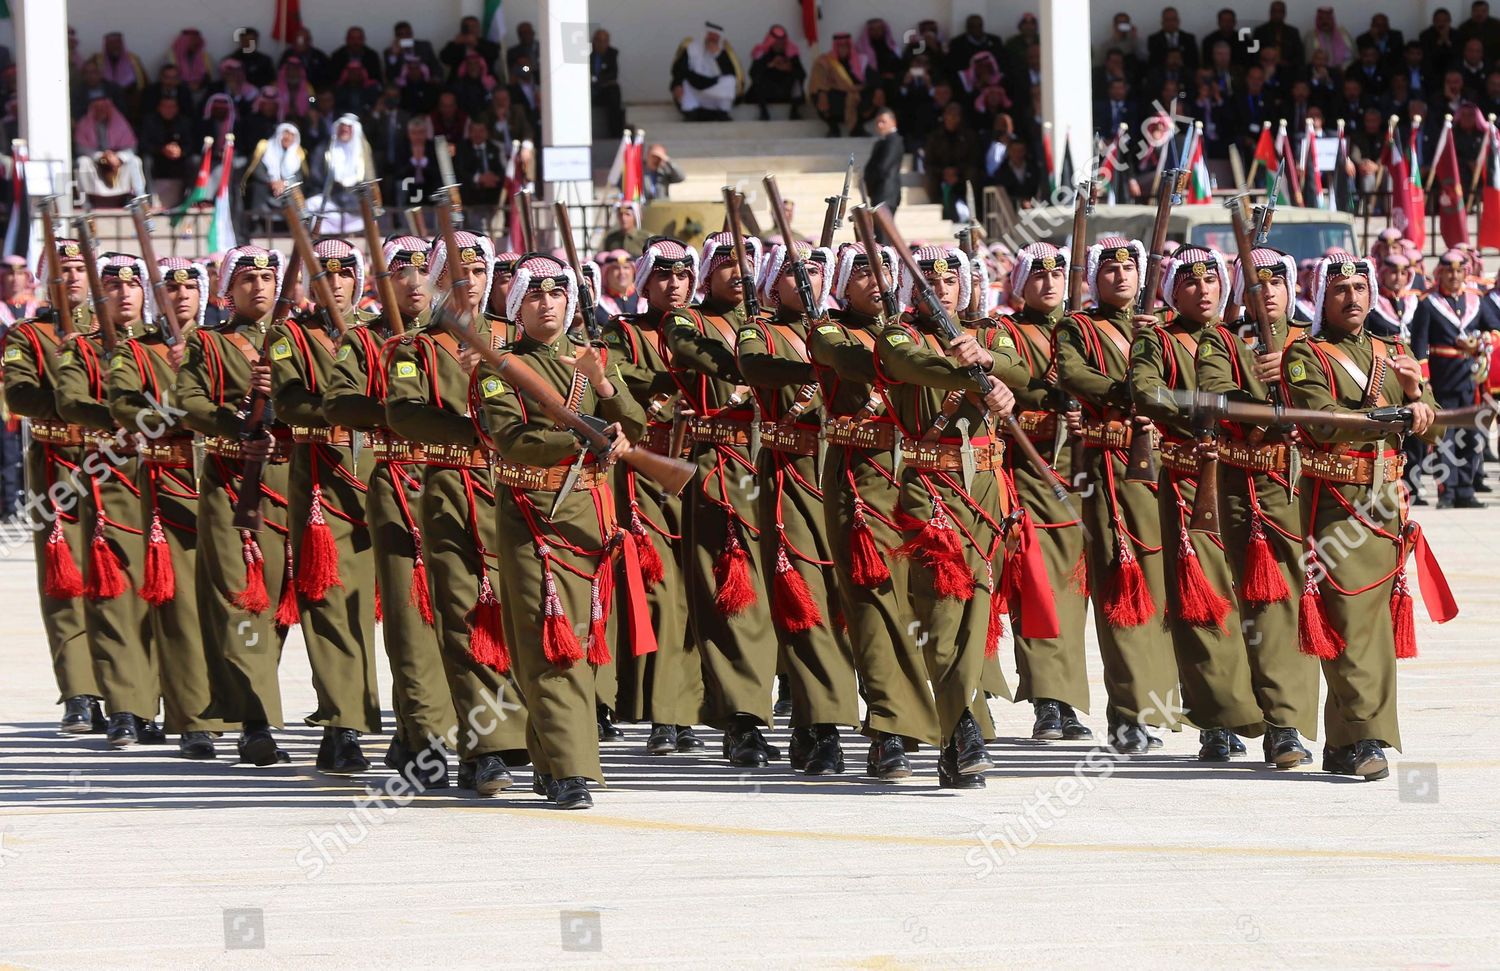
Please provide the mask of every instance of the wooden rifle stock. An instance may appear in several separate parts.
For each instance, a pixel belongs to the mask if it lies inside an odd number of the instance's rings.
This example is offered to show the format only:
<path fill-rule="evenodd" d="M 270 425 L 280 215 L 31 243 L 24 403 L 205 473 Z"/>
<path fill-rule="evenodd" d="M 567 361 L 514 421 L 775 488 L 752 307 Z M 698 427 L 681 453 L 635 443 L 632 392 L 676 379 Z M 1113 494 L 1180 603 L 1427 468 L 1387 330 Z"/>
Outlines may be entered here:
<path fill-rule="evenodd" d="M 148 197 L 142 196 L 131 200 L 127 207 L 131 214 L 150 285 L 160 312 L 164 341 L 169 346 L 176 345 L 182 338 L 182 326 L 176 315 L 176 309 L 167 297 L 166 286 L 157 263 L 147 215 Z"/>
<path fill-rule="evenodd" d="M 1142 315 L 1153 313 L 1164 270 L 1164 245 L 1166 241 L 1170 214 L 1176 200 L 1181 170 L 1170 170 L 1162 180 L 1158 188 L 1156 210 L 1145 277 L 1137 302 L 1137 312 Z M 1147 430 L 1135 425 L 1132 420 L 1132 435 L 1125 477 L 1127 481 L 1157 482 L 1158 472 L 1153 437 Z"/>
<path fill-rule="evenodd" d="M 885 265 L 881 249 L 876 238 L 871 211 L 867 206 L 861 205 L 850 211 L 857 236 L 864 247 L 871 269 L 871 273 L 875 273 L 883 309 L 883 323 L 893 322 L 898 318 L 900 312 L 893 283 Z"/>
<path fill-rule="evenodd" d="M 739 273 L 743 300 L 748 320 L 759 316 L 760 310 L 755 290 L 755 275 L 751 266 L 745 246 L 742 220 L 744 213 L 742 207 L 743 195 L 732 187 L 726 185 L 723 189 L 727 216 L 734 248 L 737 269 Z"/>
<path fill-rule="evenodd" d="M 327 271 L 316 254 L 305 221 L 305 203 L 299 186 L 294 185 L 287 188 L 281 201 L 285 211 L 285 218 L 297 257 L 310 273 L 309 280 L 310 292 L 322 313 L 340 333 L 346 332 L 348 327 L 338 309 L 335 295 Z"/>
<path fill-rule="evenodd" d="M 109 314 L 98 266 L 91 216 L 86 214 L 75 218 L 75 228 L 90 287 L 92 307 L 100 333 L 104 356 L 107 360 L 113 352 L 117 343 L 117 334 L 113 320 Z"/>
<path fill-rule="evenodd" d="M 557 230 L 561 236 L 567 260 L 577 279 L 578 293 L 578 311 L 582 316 L 584 330 L 591 342 L 599 341 L 603 335 L 595 313 L 595 296 L 584 275 L 574 239 L 566 203 L 558 201 L 553 204 Z"/>
<path fill-rule="evenodd" d="M 57 217 L 57 196 L 49 196 L 42 200 L 39 207 L 41 217 L 48 272 L 46 284 L 50 304 L 56 316 L 60 334 L 67 336 L 75 332 L 72 316 L 72 308 L 67 287 L 62 276 L 55 224 Z"/>
<path fill-rule="evenodd" d="M 379 183 L 372 180 L 360 184 L 358 195 L 366 242 L 377 292 L 382 305 L 382 312 L 391 333 L 397 336 L 404 334 L 404 326 L 378 229 L 377 220 L 380 214 Z M 356 301 L 361 295 L 355 294 Z"/>
<path fill-rule="evenodd" d="M 517 191 L 517 210 L 521 220 L 523 244 L 527 253 L 536 252 L 536 242 L 532 208 L 532 191 L 527 189 Z"/>
<path fill-rule="evenodd" d="M 763 179 L 770 200 L 773 219 L 782 238 L 788 264 L 792 268 L 799 298 L 803 305 L 803 317 L 810 322 L 819 315 L 805 263 L 798 250 L 798 240 L 794 234 L 774 175 L 768 173 Z M 774 289 L 776 281 L 770 281 L 770 286 Z"/>
<path fill-rule="evenodd" d="M 1220 534 L 1219 461 L 1215 452 L 1200 458 L 1196 490 L 1189 523 L 1189 529 L 1207 532 L 1216 536 Z M 1203 422 L 1197 439 L 1202 443 L 1211 444 L 1214 439 L 1211 422 Z"/>

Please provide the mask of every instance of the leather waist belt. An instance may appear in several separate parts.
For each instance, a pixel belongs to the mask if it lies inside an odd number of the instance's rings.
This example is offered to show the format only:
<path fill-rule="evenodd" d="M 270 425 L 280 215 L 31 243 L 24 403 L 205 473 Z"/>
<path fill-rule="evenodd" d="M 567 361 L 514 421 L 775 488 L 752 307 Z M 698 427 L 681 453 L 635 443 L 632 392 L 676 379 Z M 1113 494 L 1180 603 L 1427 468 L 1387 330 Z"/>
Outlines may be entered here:
<path fill-rule="evenodd" d="M 203 440 L 205 453 L 229 460 L 243 461 L 245 457 L 243 444 L 239 438 L 216 436 L 205 436 Z M 273 447 L 266 460 L 268 464 L 276 465 L 288 463 L 290 458 L 291 439 L 277 435 L 273 440 Z"/>
<path fill-rule="evenodd" d="M 150 464 L 176 468 L 191 468 L 193 464 L 193 440 L 189 438 L 164 439 L 147 440 L 142 443 L 139 449 L 139 454 L 142 460 Z"/>
<path fill-rule="evenodd" d="M 896 432 L 893 423 L 867 420 L 856 422 L 849 418 L 833 418 L 827 426 L 826 440 L 830 445 L 874 451 L 883 451 L 891 449 L 895 445 Z"/>
<path fill-rule="evenodd" d="M 562 485 L 572 465 L 541 467 L 498 461 L 494 464 L 495 484 L 497 488 L 502 486 L 534 491 L 557 491 Z M 593 490 L 606 483 L 609 475 L 593 466 L 588 466 L 580 470 L 574 489 Z"/>
<path fill-rule="evenodd" d="M 422 462 L 421 446 L 384 429 L 376 429 L 365 432 L 365 441 L 376 461 L 399 462 Z"/>
<path fill-rule="evenodd" d="M 1082 426 L 1084 440 L 1087 447 L 1124 450 L 1129 448 L 1133 435 L 1133 427 L 1129 422 L 1112 420 L 1093 420 L 1085 419 Z"/>
<path fill-rule="evenodd" d="M 350 446 L 352 442 L 351 430 L 347 427 L 339 426 L 314 427 L 309 426 L 291 426 L 291 437 L 293 442 L 299 444 L 319 444 L 335 446 Z"/>
<path fill-rule="evenodd" d="M 671 424 L 652 423 L 648 425 L 640 442 L 641 446 L 647 450 L 660 455 L 669 455 L 673 428 Z M 685 458 L 690 456 L 691 452 L 689 436 L 684 436 L 682 450 L 674 457 Z"/>
<path fill-rule="evenodd" d="M 1432 345 L 1428 349 L 1428 356 L 1440 358 L 1469 358 L 1477 356 L 1477 352 L 1473 351 L 1466 351 L 1456 347 Z"/>
<path fill-rule="evenodd" d="M 410 461 L 431 465 L 453 468 L 486 468 L 489 464 L 488 454 L 484 450 L 475 447 L 447 444 L 412 443 L 412 457 Z"/>
<path fill-rule="evenodd" d="M 1343 450 L 1328 450 L 1306 447 L 1301 450 L 1301 470 L 1303 475 L 1338 484 L 1373 485 L 1376 462 L 1372 455 Z M 1380 453 L 1383 470 L 1382 482 L 1392 482 L 1401 477 L 1405 460 L 1404 453 L 1397 451 L 1385 450 Z"/>
<path fill-rule="evenodd" d="M 915 469 L 939 471 L 960 471 L 964 468 L 962 446 L 958 443 L 930 443 L 909 441 L 903 443 L 901 451 L 903 463 Z M 988 471 L 1003 465 L 1004 443 L 999 441 L 985 441 L 973 444 L 974 471 Z"/>
<path fill-rule="evenodd" d="M 1015 416 L 1022 430 L 1030 437 L 1051 443 L 1055 436 L 1058 417 L 1057 413 L 1037 410 L 1017 412 Z"/>
<path fill-rule="evenodd" d="M 761 440 L 763 447 L 779 452 L 802 456 L 816 456 L 818 449 L 819 428 L 815 426 L 797 425 L 787 426 L 772 422 L 762 422 L 761 427 Z"/>
<path fill-rule="evenodd" d="M 1276 472 L 1287 472 L 1289 465 L 1289 447 L 1286 443 L 1278 442 L 1253 445 L 1244 442 L 1230 441 L 1221 441 L 1218 446 L 1219 459 L 1222 463 L 1242 470 L 1265 473 Z"/>
<path fill-rule="evenodd" d="M 691 418 L 689 429 L 689 439 L 698 444 L 748 446 L 750 439 L 750 422 L 746 420 L 714 416 Z"/>
<path fill-rule="evenodd" d="M 83 444 L 83 434 L 81 426 L 57 420 L 33 419 L 30 424 L 32 440 L 46 444 L 64 446 L 76 446 Z"/>
<path fill-rule="evenodd" d="M 106 449 L 121 457 L 134 457 L 138 454 L 137 436 L 132 434 L 121 437 L 118 432 L 84 429 L 82 432 L 85 446 L 89 452 L 100 452 Z"/>
<path fill-rule="evenodd" d="M 1160 447 L 1161 464 L 1173 474 L 1196 477 L 1200 470 L 1200 463 L 1194 449 L 1196 444 L 1193 440 L 1180 441 L 1162 440 Z"/>

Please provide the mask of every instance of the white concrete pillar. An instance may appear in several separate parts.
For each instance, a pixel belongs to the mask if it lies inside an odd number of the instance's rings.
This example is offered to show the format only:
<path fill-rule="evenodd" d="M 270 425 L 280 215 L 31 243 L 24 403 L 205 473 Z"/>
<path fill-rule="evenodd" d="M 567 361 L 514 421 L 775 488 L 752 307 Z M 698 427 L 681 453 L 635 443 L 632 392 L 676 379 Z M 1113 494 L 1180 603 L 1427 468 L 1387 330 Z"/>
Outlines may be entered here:
<path fill-rule="evenodd" d="M 17 81 L 19 94 L 20 136 L 27 141 L 29 152 L 28 177 L 34 191 L 38 185 L 37 173 L 45 169 L 50 175 L 53 191 L 65 192 L 72 174 L 72 135 L 67 28 L 68 5 L 66 0 L 11 0 L 16 38 Z"/>
<path fill-rule="evenodd" d="M 588 0 L 540 0 L 537 21 L 540 56 L 542 145 L 538 147 L 538 156 L 554 156 L 553 172 L 544 176 L 550 180 L 538 190 L 548 202 L 559 200 L 571 203 L 592 202 L 593 188 L 590 168 L 585 165 L 581 172 L 584 177 L 561 182 L 552 181 L 563 159 L 553 149 L 573 149 L 568 156 L 588 158 L 592 139 L 590 44 L 592 30 Z M 576 242 L 582 249 L 584 242 L 581 221 L 574 217 Z"/>
<path fill-rule="evenodd" d="M 1082 175 L 1093 152 L 1092 81 L 1090 11 L 1090 0 L 1039 0 L 1039 26 L 1041 47 L 1042 106 L 1043 120 L 1052 123 L 1054 156 L 1055 165 L 1061 166 L 1064 148 L 1064 133 L 1070 133 L 1075 173 Z"/>

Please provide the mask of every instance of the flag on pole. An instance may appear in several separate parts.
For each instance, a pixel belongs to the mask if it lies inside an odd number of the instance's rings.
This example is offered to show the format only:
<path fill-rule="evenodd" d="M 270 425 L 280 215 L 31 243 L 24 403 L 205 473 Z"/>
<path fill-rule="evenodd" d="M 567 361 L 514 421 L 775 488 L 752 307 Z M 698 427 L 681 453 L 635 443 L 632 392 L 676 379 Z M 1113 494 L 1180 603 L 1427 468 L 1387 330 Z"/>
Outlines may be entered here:
<path fill-rule="evenodd" d="M 1331 208 L 1343 212 L 1354 213 L 1357 202 L 1357 187 L 1355 181 L 1355 167 L 1349 155 L 1344 119 L 1339 119 L 1337 152 L 1332 174 L 1333 182 L 1329 193 Z"/>
<path fill-rule="evenodd" d="M 1061 171 L 1058 181 L 1059 185 L 1067 188 L 1071 192 L 1075 187 L 1076 178 L 1071 151 L 1071 129 L 1065 130 Z"/>
<path fill-rule="evenodd" d="M 1051 134 L 1053 126 L 1051 122 L 1044 122 L 1042 128 L 1042 141 L 1043 161 L 1046 173 L 1047 188 L 1047 195 L 1049 199 L 1055 195 L 1058 183 L 1054 158 Z"/>
<path fill-rule="evenodd" d="M 213 198 L 209 185 L 212 161 L 213 136 L 206 136 L 203 141 L 202 157 L 194 185 L 190 193 L 174 211 L 169 222 L 174 230 L 190 210 L 198 205 L 212 202 Z"/>
<path fill-rule="evenodd" d="M 1438 196 L 1440 232 L 1446 246 L 1451 247 L 1469 243 L 1469 237 L 1461 176 L 1452 129 L 1452 119 L 1450 115 L 1445 121 L 1434 163 L 1433 174 Z"/>
<path fill-rule="evenodd" d="M 12 203 L 4 243 L 4 256 L 28 256 L 30 247 L 30 208 L 25 173 L 27 146 L 23 140 L 17 139 L 12 142 Z"/>
<path fill-rule="evenodd" d="M 1107 187 L 1107 200 L 1111 205 L 1123 199 L 1123 194 L 1117 194 L 1117 180 L 1124 168 L 1120 161 L 1120 139 L 1118 135 L 1106 148 L 1098 173 L 1098 181 Z"/>
<path fill-rule="evenodd" d="M 1191 148 L 1191 156 L 1188 162 L 1189 180 L 1187 200 L 1190 204 L 1210 204 L 1212 200 L 1212 185 L 1204 156 L 1201 134 L 1201 122 L 1196 122 Z"/>
<path fill-rule="evenodd" d="M 237 245 L 229 196 L 229 189 L 234 149 L 234 135 L 230 133 L 225 136 L 224 155 L 220 178 L 214 204 L 213 215 L 208 234 L 207 243 L 209 253 L 226 253 Z"/>
<path fill-rule="evenodd" d="M 1281 194 L 1278 201 L 1303 206 L 1305 201 L 1301 199 L 1300 168 L 1293 152 L 1292 140 L 1286 131 L 1286 123 L 1284 119 L 1279 122 L 1276 138 L 1277 171 L 1281 174 Z"/>
<path fill-rule="evenodd" d="M 818 28 L 818 21 L 821 17 L 821 11 L 817 0 L 800 0 L 802 12 L 803 29 L 804 35 L 810 46 L 816 48 L 819 37 Z"/>
<path fill-rule="evenodd" d="M 1315 132 L 1311 119 L 1306 122 L 1300 153 L 1298 176 L 1304 205 L 1310 208 L 1326 208 L 1323 199 L 1323 189 L 1316 149 Z"/>
<path fill-rule="evenodd" d="M 1485 178 L 1481 196 L 1481 207 L 1478 234 L 1478 243 L 1481 248 L 1500 248 L 1500 131 L 1493 125 L 1489 125 L 1486 135 L 1487 151 L 1485 161 Z"/>
<path fill-rule="evenodd" d="M 622 180 L 622 194 L 625 201 L 641 202 L 645 199 L 643 158 L 644 142 L 644 129 L 637 129 L 634 140 L 626 146 L 624 160 Z"/>
<path fill-rule="evenodd" d="M 1419 234 L 1421 226 L 1421 213 L 1414 210 L 1410 193 L 1411 186 L 1407 168 L 1407 158 L 1405 150 L 1400 146 L 1396 131 L 1396 122 L 1394 117 L 1388 127 L 1387 137 L 1380 162 L 1388 174 L 1391 186 L 1388 213 L 1390 225 L 1401 231 L 1404 237 L 1420 246 L 1419 236 L 1414 236 L 1412 224 L 1415 223 Z"/>
<path fill-rule="evenodd" d="M 1408 188 L 1409 206 L 1407 210 L 1408 220 L 1406 235 L 1418 248 L 1426 245 L 1426 211 L 1427 207 L 1425 189 L 1421 173 L 1421 157 L 1419 145 L 1422 117 L 1418 115 L 1412 118 L 1408 139 L 1406 172 L 1408 179 Z"/>
<path fill-rule="evenodd" d="M 483 36 L 490 41 L 503 46 L 506 35 L 506 27 L 504 15 L 502 8 L 502 0 L 485 0 L 482 24 Z"/>
<path fill-rule="evenodd" d="M 628 149 L 632 142 L 632 132 L 627 128 L 622 134 L 618 145 L 617 150 L 606 178 L 606 185 L 623 189 L 623 178 L 625 161 Z"/>
<path fill-rule="evenodd" d="M 274 21 L 272 31 L 272 38 L 285 44 L 291 44 L 303 27 L 300 9 L 301 0 L 276 0 Z"/>

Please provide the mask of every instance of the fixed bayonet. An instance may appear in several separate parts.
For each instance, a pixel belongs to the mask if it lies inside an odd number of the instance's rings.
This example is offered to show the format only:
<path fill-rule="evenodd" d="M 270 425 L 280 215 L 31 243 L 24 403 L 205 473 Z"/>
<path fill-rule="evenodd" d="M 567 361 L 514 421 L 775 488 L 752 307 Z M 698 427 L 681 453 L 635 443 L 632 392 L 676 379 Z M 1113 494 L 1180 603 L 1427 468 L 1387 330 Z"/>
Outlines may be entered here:
<path fill-rule="evenodd" d="M 589 452 L 589 448 L 583 447 L 579 452 L 574 462 L 569 468 L 559 489 L 554 500 L 549 518 L 555 519 L 562 505 L 575 486 L 580 474 L 585 460 Z"/>
<path fill-rule="evenodd" d="M 969 435 L 970 427 L 968 418 L 961 418 L 956 421 L 955 426 L 957 432 L 961 438 L 960 452 L 961 472 L 963 478 L 965 492 L 972 494 L 973 484 L 977 469 L 973 446 Z"/>

